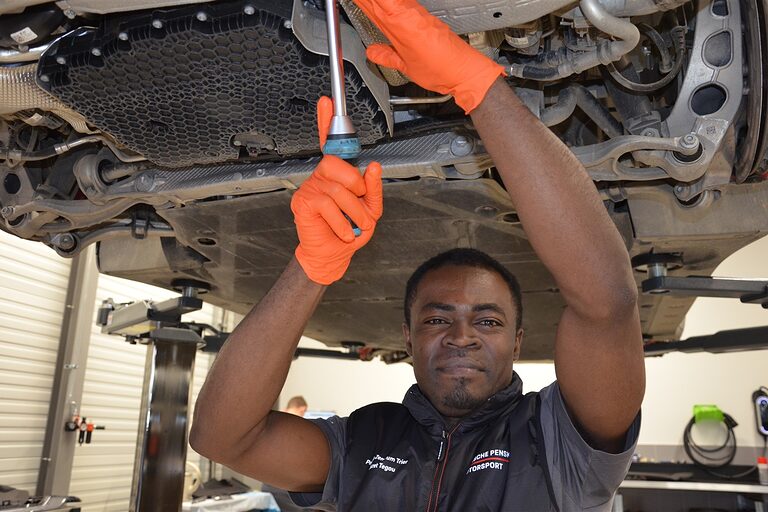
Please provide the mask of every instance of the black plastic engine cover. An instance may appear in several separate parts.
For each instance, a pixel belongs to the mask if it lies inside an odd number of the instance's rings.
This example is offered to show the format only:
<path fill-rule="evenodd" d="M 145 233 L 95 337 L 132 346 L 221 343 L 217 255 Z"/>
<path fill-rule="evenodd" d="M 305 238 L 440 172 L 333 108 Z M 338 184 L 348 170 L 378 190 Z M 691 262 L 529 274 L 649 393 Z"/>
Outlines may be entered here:
<path fill-rule="evenodd" d="M 120 143 L 162 166 L 181 167 L 199 163 L 214 163 L 238 158 L 240 150 L 234 143 L 234 136 L 248 134 L 268 148 L 274 142 L 274 154 L 281 156 L 319 150 L 314 107 L 319 96 L 330 94 L 329 58 L 306 51 L 290 30 L 291 1 L 251 1 L 203 4 L 183 8 L 148 11 L 139 14 L 105 17 L 99 28 L 82 28 L 56 41 L 39 60 L 37 84 L 85 116 L 90 123 L 115 137 Z M 345 67 L 348 113 L 353 117 L 362 144 L 374 143 L 387 135 L 386 117 L 352 65 Z"/>

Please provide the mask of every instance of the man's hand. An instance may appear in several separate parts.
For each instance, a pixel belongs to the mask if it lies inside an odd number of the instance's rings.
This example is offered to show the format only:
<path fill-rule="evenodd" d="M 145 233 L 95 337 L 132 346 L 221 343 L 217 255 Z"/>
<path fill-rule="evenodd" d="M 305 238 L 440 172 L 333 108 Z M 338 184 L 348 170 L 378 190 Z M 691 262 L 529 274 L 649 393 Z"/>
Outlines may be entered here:
<path fill-rule="evenodd" d="M 451 94 L 459 106 L 469 113 L 480 103 L 496 78 L 504 73 L 504 68 L 468 45 L 445 24 L 433 16 L 415 0 L 354 0 L 360 9 L 374 22 L 390 42 L 391 46 L 378 44 L 372 45 L 366 50 L 369 60 L 382 66 L 397 69 L 423 88 L 444 94 Z"/>
<path fill-rule="evenodd" d="M 319 284 L 328 285 L 341 278 L 349 266 L 352 256 L 371 239 L 377 221 L 382 215 L 383 205 L 381 167 L 378 163 L 372 161 L 362 177 L 357 168 L 334 156 L 324 156 L 310 178 L 305 181 L 294 195 L 291 204 L 300 243 L 295 252 L 296 258 L 309 278 Z M 323 96 L 318 103 L 318 125 L 322 147 L 326 138 L 332 113 L 332 100 Z M 344 213 L 362 230 L 361 236 L 355 237 L 349 220 Z"/>

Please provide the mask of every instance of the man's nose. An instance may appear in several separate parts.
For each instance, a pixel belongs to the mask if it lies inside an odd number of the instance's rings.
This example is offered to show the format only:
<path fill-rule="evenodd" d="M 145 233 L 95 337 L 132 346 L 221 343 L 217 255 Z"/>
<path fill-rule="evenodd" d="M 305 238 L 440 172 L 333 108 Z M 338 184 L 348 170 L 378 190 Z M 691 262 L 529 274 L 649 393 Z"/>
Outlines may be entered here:
<path fill-rule="evenodd" d="M 454 321 L 451 326 L 444 339 L 445 344 L 452 347 L 466 348 L 476 346 L 479 342 L 475 330 L 470 322 L 458 321 Z"/>

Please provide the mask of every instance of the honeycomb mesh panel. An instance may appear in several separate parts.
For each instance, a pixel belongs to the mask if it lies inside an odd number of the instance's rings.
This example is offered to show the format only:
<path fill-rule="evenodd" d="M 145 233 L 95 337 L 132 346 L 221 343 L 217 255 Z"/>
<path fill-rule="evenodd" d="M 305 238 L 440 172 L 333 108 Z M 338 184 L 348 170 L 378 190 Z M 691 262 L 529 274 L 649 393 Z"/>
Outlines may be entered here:
<path fill-rule="evenodd" d="M 118 142 L 161 166 L 175 167 L 237 159 L 240 150 L 231 142 L 236 134 L 252 134 L 263 140 L 274 142 L 274 151 L 281 156 L 317 150 L 319 143 L 316 131 L 315 104 L 319 95 L 330 95 L 330 72 L 327 57 L 309 53 L 285 26 L 291 9 L 279 9 L 281 2 L 250 2 L 246 4 L 257 9 L 250 15 L 243 13 L 245 3 L 216 4 L 160 11 L 119 20 L 107 20 L 97 29 L 83 29 L 57 41 L 43 57 L 38 68 L 38 84 L 82 114 L 93 125 L 113 135 Z M 373 143 L 387 135 L 386 118 L 355 69 L 347 64 L 345 71 L 348 113 L 354 120 L 362 144 Z M 199 12 L 205 13 L 201 22 Z"/>

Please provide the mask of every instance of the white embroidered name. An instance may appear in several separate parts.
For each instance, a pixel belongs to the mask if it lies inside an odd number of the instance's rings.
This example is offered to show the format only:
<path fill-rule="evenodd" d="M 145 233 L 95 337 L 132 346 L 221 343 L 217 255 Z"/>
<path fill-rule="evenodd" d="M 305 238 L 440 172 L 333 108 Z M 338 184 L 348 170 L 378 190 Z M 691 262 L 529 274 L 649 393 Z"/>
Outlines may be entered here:
<path fill-rule="evenodd" d="M 365 464 L 368 465 L 368 470 L 378 470 L 393 473 L 403 465 L 407 464 L 408 460 L 397 457 L 389 456 L 384 457 L 376 453 L 372 458 L 365 461 Z"/>

